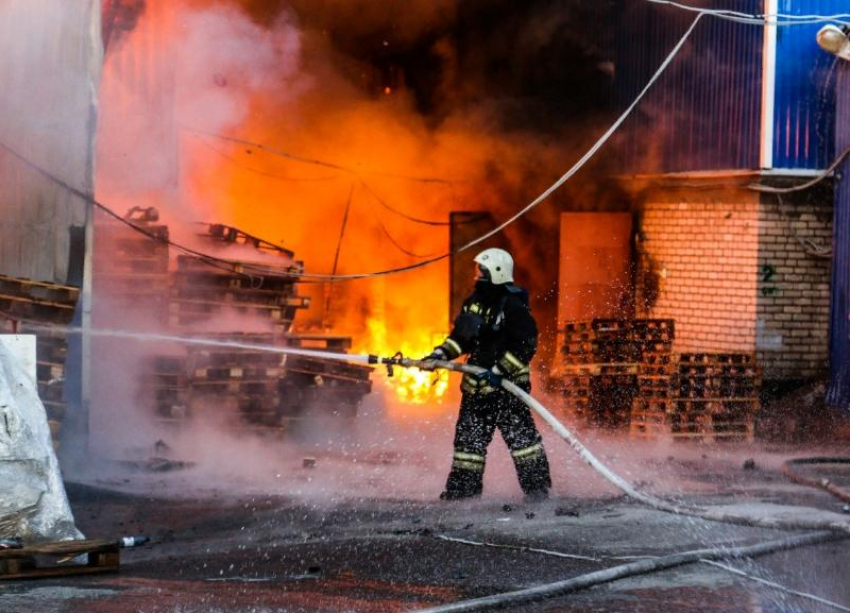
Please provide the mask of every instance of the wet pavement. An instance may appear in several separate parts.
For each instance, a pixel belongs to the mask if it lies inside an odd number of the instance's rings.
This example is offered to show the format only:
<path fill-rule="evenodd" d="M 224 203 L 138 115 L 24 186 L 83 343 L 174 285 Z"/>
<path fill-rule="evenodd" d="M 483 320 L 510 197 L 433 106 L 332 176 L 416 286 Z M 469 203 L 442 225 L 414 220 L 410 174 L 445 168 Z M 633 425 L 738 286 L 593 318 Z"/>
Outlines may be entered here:
<path fill-rule="evenodd" d="M 123 552 L 120 574 L 0 583 L 1 613 L 157 613 L 388 612 L 403 611 L 539 585 L 625 563 L 637 556 L 657 556 L 712 546 L 748 545 L 789 536 L 790 532 L 722 524 L 661 514 L 606 490 L 577 497 L 559 493 L 544 504 L 527 505 L 514 494 L 488 493 L 479 501 L 458 503 L 348 495 L 330 500 L 229 491 L 188 485 L 191 472 L 150 479 L 134 476 L 116 481 L 69 485 L 69 495 L 80 527 L 90 538 L 145 533 L 153 538 L 152 546 Z M 777 613 L 836 609 L 790 595 L 704 563 L 631 578 L 511 610 L 536 612 L 730 612 Z M 783 455 L 762 451 L 755 470 L 742 470 L 739 452 L 715 457 L 677 452 L 656 461 L 665 467 L 646 488 L 691 504 L 720 505 L 747 513 L 835 517 L 843 505 L 824 492 L 789 483 L 778 470 Z M 754 575 L 849 606 L 850 540 L 799 549 L 729 564 Z M 575 556 L 569 559 L 526 550 L 485 547 L 443 540 L 441 536 L 494 544 L 541 548 Z M 666 484 L 679 483 L 674 492 Z"/>

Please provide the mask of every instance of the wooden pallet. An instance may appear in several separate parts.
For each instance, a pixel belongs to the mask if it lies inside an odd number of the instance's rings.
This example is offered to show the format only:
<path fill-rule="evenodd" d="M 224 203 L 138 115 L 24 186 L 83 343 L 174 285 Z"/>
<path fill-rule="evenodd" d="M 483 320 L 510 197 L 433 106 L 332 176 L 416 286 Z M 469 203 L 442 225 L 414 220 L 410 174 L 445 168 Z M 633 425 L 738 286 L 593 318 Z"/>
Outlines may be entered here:
<path fill-rule="evenodd" d="M 92 540 L 47 543 L 18 549 L 0 550 L 0 580 L 26 579 L 112 572 L 118 572 L 120 561 L 120 552 L 118 544 L 114 541 Z M 86 556 L 85 562 L 80 562 L 80 556 Z"/>
<path fill-rule="evenodd" d="M 220 270 L 219 274 L 223 273 L 229 276 L 239 275 L 247 282 L 249 287 L 263 287 L 267 284 L 276 283 L 287 283 L 291 284 L 297 282 L 300 274 L 304 273 L 304 266 L 302 262 L 295 262 L 278 266 L 218 258 L 215 266 Z M 177 257 L 177 272 L 189 272 L 210 273 L 210 266 L 207 261 L 196 256 L 184 255 Z"/>
<path fill-rule="evenodd" d="M 268 367 L 258 366 L 254 366 L 252 362 L 248 361 L 246 362 L 253 365 L 249 367 L 237 366 L 197 367 L 191 372 L 191 379 L 193 383 L 201 381 L 243 381 L 273 379 L 279 379 L 284 373 L 283 368 L 279 366 Z"/>
<path fill-rule="evenodd" d="M 631 438 L 664 439 L 676 441 L 690 441 L 707 443 L 722 442 L 752 442 L 754 438 L 754 420 L 751 416 L 745 417 L 726 415 L 715 416 L 711 415 L 680 415 L 657 411 L 632 411 L 630 418 L 629 431 Z"/>
<path fill-rule="evenodd" d="M 351 337 L 335 335 L 328 335 L 306 334 L 293 333 L 288 335 L 281 340 L 286 347 L 299 348 L 318 349 L 327 351 L 344 352 L 351 348 L 352 344 Z"/>
<path fill-rule="evenodd" d="M 217 271 L 202 262 L 198 263 L 179 255 L 178 260 L 178 269 L 172 275 L 173 285 L 175 289 L 179 291 L 189 288 L 203 287 L 213 289 L 227 290 L 266 291 L 278 293 L 282 295 L 291 295 L 296 293 L 297 283 L 297 278 L 292 276 L 268 275 L 257 276 L 227 271 Z"/>
<path fill-rule="evenodd" d="M 632 408 L 633 412 L 641 413 L 642 412 L 661 412 L 665 413 L 675 411 L 675 404 L 670 398 L 662 398 L 650 397 L 639 394 L 633 399 Z"/>
<path fill-rule="evenodd" d="M 235 348 L 225 348 L 220 351 L 198 350 L 191 350 L 189 355 L 195 369 L 208 368 L 214 369 L 221 368 L 243 369 L 247 366 L 251 368 L 278 368 L 284 366 L 287 355 L 278 353 L 254 351 Z M 237 373 L 233 376 L 242 376 Z"/>
<path fill-rule="evenodd" d="M 43 282 L 35 281 L 28 279 L 0 275 L 0 294 L 16 296 L 34 301 L 53 304 L 74 305 L 79 297 L 79 288 Z"/>

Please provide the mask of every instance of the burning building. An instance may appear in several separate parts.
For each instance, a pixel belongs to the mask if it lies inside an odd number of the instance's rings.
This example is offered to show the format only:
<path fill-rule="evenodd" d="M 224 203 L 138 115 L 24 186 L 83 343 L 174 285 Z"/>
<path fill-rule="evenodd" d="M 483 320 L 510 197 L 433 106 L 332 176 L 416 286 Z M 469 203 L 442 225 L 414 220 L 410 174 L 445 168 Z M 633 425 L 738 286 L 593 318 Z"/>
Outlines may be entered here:
<path fill-rule="evenodd" d="M 626 124 L 621 147 L 624 185 L 630 190 L 634 218 L 635 312 L 643 316 L 675 318 L 678 346 L 682 351 L 754 351 L 772 387 L 824 377 L 829 366 L 830 303 L 834 178 L 829 177 L 811 190 L 804 185 L 825 171 L 835 157 L 835 59 L 815 45 L 816 25 L 786 29 L 778 36 L 771 26 L 742 28 L 731 22 L 709 19 L 698 25 L 684 48 L 648 95 L 639 113 Z M 620 95 L 627 101 L 642 87 L 689 23 L 687 16 L 655 6 L 632 6 L 624 15 L 631 25 L 625 29 L 617 69 Z M 767 13 L 772 3 L 754 1 L 735 9 Z M 809 11 L 813 3 L 786 3 L 782 12 Z M 840 8 L 836 2 L 818 2 L 818 9 L 827 12 Z M 629 53 L 639 36 L 644 54 Z"/>
<path fill-rule="evenodd" d="M 687 14 L 631 2 L 417 2 L 394 21 L 372 5 L 354 20 L 347 3 L 179 0 L 112 0 L 104 3 L 89 55 L 76 59 L 88 85 L 99 85 L 96 149 L 89 90 L 77 85 L 70 141 L 81 145 L 74 192 L 45 178 L 57 209 L 61 191 L 71 204 L 61 215 L 36 225 L 61 256 L 35 257 L 28 243 L 10 251 L 3 273 L 77 286 L 82 278 L 83 244 L 94 245 L 95 296 L 102 323 L 152 332 L 184 327 L 192 334 L 214 334 L 225 310 L 271 326 L 261 330 L 243 322 L 226 324 L 258 334 L 351 338 L 352 349 L 369 353 L 423 355 L 442 337 L 470 280 L 461 247 L 492 228 L 558 177 L 569 153 L 579 157 L 608 125 L 613 108 L 626 105 L 646 83 L 685 28 Z M 668 376 L 635 355 L 752 354 L 771 384 L 817 377 L 826 370 L 829 312 L 832 185 L 785 195 L 751 189 L 753 183 L 779 188 L 803 182 L 835 156 L 832 59 L 812 46 L 807 27 L 773 42 L 770 31 L 705 19 L 609 147 L 548 202 L 493 238 L 516 254 L 519 281 L 529 286 L 544 341 L 536 365 L 557 375 L 568 332 L 580 343 L 632 343 L 627 351 L 589 350 L 593 363 L 631 364 L 624 372 L 597 372 L 588 376 L 632 377 L 623 386 L 639 393 L 638 377 Z M 83 241 L 84 202 L 96 184 L 98 200 L 113 211 L 158 209 L 161 221 L 130 217 L 156 235 L 136 240 L 151 268 L 124 273 L 112 231 L 92 223 L 93 240 Z M 277 266 L 292 255 L 260 252 L 282 244 L 304 262 L 297 292 L 279 286 L 273 299 L 239 279 L 216 279 L 239 272 L 196 256 L 210 250 L 225 261 Z M 406 372 L 407 381 L 393 388 L 399 399 L 425 406 L 446 395 L 446 383 Z M 155 410 L 168 416 L 192 405 L 166 379 L 186 379 L 194 367 L 171 361 L 178 371 L 156 370 L 159 396 L 176 395 Z M 594 319 L 625 321 L 623 337 L 581 338 Z M 509 46 L 478 18 L 488 10 L 522 34 Z M 265 240 L 228 245 L 199 229 L 198 222 Z M 168 227 L 168 240 L 197 253 L 170 251 L 155 226 Z M 131 371 L 147 368 L 136 352 L 122 365 Z M 110 381 L 105 405 L 119 403 L 119 385 Z M 409 273 L 387 276 L 370 274 L 416 266 L 436 260 Z M 128 318 L 127 295 L 147 306 Z M 351 278 L 340 284 L 309 275 L 316 272 Z M 100 359 L 114 367 L 114 352 L 103 350 Z M 624 19 L 616 34 L 602 25 Z M 239 305 L 236 288 L 254 302 Z M 633 54 L 635 37 L 650 41 Z M 228 256 L 219 249 L 252 251 Z M 761 1 L 747 8 L 764 12 Z"/>

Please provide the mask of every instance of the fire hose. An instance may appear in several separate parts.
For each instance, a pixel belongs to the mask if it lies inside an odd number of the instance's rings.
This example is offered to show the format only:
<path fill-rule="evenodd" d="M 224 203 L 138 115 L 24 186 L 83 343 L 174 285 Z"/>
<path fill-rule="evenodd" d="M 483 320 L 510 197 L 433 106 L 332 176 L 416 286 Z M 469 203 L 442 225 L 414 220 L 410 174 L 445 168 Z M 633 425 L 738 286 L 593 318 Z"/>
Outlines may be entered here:
<path fill-rule="evenodd" d="M 748 526 L 792 530 L 829 530 L 850 535 L 850 523 L 843 521 L 825 521 L 814 519 L 785 520 L 780 518 L 758 517 L 745 517 L 708 509 L 677 505 L 637 490 L 632 485 L 612 471 L 598 459 L 544 406 L 529 394 L 507 379 L 502 379 L 501 387 L 518 398 L 552 427 L 574 450 L 577 454 L 608 481 L 631 498 L 658 510 L 674 514 L 721 522 Z M 85 329 L 78 327 L 67 327 L 67 332 L 85 333 L 92 336 L 130 339 L 143 342 L 177 342 L 188 345 L 216 347 L 225 347 L 300 356 L 321 358 L 338 361 L 352 361 L 385 365 L 390 376 L 394 367 L 415 368 L 422 370 L 445 370 L 475 375 L 483 374 L 487 369 L 474 365 L 437 360 L 416 360 L 404 357 L 400 352 L 391 357 L 384 357 L 366 354 L 346 354 L 328 351 L 198 338 L 190 338 L 172 335 L 107 329 Z M 51 329 L 50 326 L 32 325 L 32 329 Z"/>
<path fill-rule="evenodd" d="M 617 475 L 598 459 L 544 406 L 529 394 L 507 379 L 502 379 L 501 387 L 518 398 L 552 427 L 558 435 L 566 441 L 580 457 L 612 484 L 631 498 L 658 510 L 674 514 L 721 522 L 748 526 L 792 530 L 829 530 L 850 535 L 850 523 L 843 521 L 825 521 L 813 519 L 784 520 L 780 518 L 758 517 L 745 517 L 713 510 L 677 505 L 639 491 L 624 479 Z M 487 369 L 474 365 L 437 360 L 416 360 L 404 357 L 400 352 L 391 357 L 384 357 L 366 354 L 345 354 L 327 351 L 198 338 L 190 338 L 172 335 L 107 329 L 85 329 L 78 327 L 67 327 L 67 332 L 85 333 L 92 336 L 130 339 L 145 342 L 177 342 L 189 345 L 232 348 L 327 359 L 338 361 L 352 361 L 385 365 L 390 376 L 394 367 L 415 368 L 422 370 L 445 370 L 475 375 L 483 374 Z M 32 325 L 32 329 L 51 329 L 50 326 Z"/>
<path fill-rule="evenodd" d="M 673 514 L 694 517 L 707 520 L 747 526 L 791 530 L 826 530 L 843 532 L 850 535 L 850 523 L 842 521 L 825 521 L 814 519 L 801 519 L 787 520 L 779 518 L 761 517 L 748 517 L 707 509 L 677 505 L 640 491 L 614 472 L 592 454 L 590 450 L 543 405 L 531 395 L 507 379 L 502 379 L 501 384 L 502 388 L 517 397 L 552 427 L 558 435 L 566 441 L 579 456 L 608 481 L 628 496 L 655 509 Z M 413 360 L 397 354 L 391 358 L 383 358 L 376 356 L 369 356 L 369 363 L 386 365 L 391 375 L 393 366 L 431 370 L 441 369 L 468 374 L 479 375 L 487 371 L 483 368 L 473 365 L 436 360 Z"/>
<path fill-rule="evenodd" d="M 826 464 L 833 464 L 850 465 L 850 458 L 844 457 L 815 457 L 813 458 L 802 458 L 789 460 L 784 463 L 782 467 L 783 474 L 790 480 L 796 483 L 811 487 L 823 489 L 844 502 L 850 503 L 850 492 L 839 487 L 826 478 L 816 479 L 803 476 L 796 472 L 790 467 L 795 466 Z"/>
<path fill-rule="evenodd" d="M 567 580 L 509 593 L 427 609 L 420 613 L 453 613 L 463 611 L 478 611 L 530 602 L 575 591 L 628 576 L 650 572 L 702 560 L 712 560 L 761 555 L 777 551 L 842 539 L 850 537 L 850 526 L 847 522 L 744 517 L 701 508 L 679 506 L 639 491 L 612 471 L 599 460 L 544 406 L 529 394 L 507 379 L 502 379 L 501 387 L 518 398 L 545 421 L 593 468 L 616 487 L 630 497 L 652 508 L 674 514 L 733 524 L 791 530 L 819 530 L 819 532 L 745 547 L 731 548 L 725 547 L 681 553 L 652 560 L 645 560 L 604 570 Z M 425 370 L 445 370 L 475 375 L 483 374 L 487 369 L 473 365 L 436 360 L 413 360 L 398 353 L 390 358 L 360 354 L 342 354 L 333 352 L 197 338 L 104 329 L 86 329 L 68 326 L 67 331 L 88 334 L 92 336 L 122 338 L 140 341 L 170 341 L 192 345 L 226 347 L 322 358 L 339 361 L 353 361 L 385 365 L 390 376 L 395 366 Z"/>
<path fill-rule="evenodd" d="M 639 491 L 603 464 L 544 406 L 529 394 L 507 379 L 502 379 L 501 387 L 520 399 L 550 425 L 584 460 L 607 480 L 630 497 L 660 511 L 714 521 L 749 526 L 797 530 L 814 529 L 819 532 L 747 546 L 735 547 L 721 547 L 684 552 L 649 560 L 642 560 L 578 576 L 573 578 L 524 589 L 417 610 L 420 613 L 468 613 L 521 605 L 567 594 L 627 577 L 655 572 L 691 563 L 755 557 L 781 551 L 850 538 L 850 524 L 843 522 L 744 517 L 712 510 L 679 506 Z M 481 367 L 454 362 L 410 360 L 398 354 L 392 358 L 369 357 L 369 363 L 386 365 L 390 376 L 393 366 L 412 367 L 428 370 L 440 369 L 477 375 L 487 371 Z"/>

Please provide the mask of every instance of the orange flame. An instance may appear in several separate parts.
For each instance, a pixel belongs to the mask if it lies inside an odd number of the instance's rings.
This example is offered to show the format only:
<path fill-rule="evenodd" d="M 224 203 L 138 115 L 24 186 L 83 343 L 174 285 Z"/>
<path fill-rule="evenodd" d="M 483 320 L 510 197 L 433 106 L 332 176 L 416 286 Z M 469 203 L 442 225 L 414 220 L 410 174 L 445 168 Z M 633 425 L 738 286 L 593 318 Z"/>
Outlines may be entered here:
<path fill-rule="evenodd" d="M 414 369 L 395 369 L 392 377 L 384 376 L 387 387 L 392 393 L 394 402 L 390 403 L 391 413 L 395 412 L 392 407 L 404 411 L 409 417 L 411 406 L 420 408 L 416 413 L 428 413 L 446 402 L 449 385 L 449 377 L 446 371 L 427 372 Z M 371 318 L 367 320 L 368 338 L 363 346 L 359 347 L 357 352 L 386 356 L 391 355 L 397 351 L 401 351 L 403 355 L 417 358 L 428 354 L 434 346 L 444 339 L 445 335 L 437 332 L 418 331 L 399 347 L 392 348 L 387 341 L 387 327 L 383 320 Z"/>

